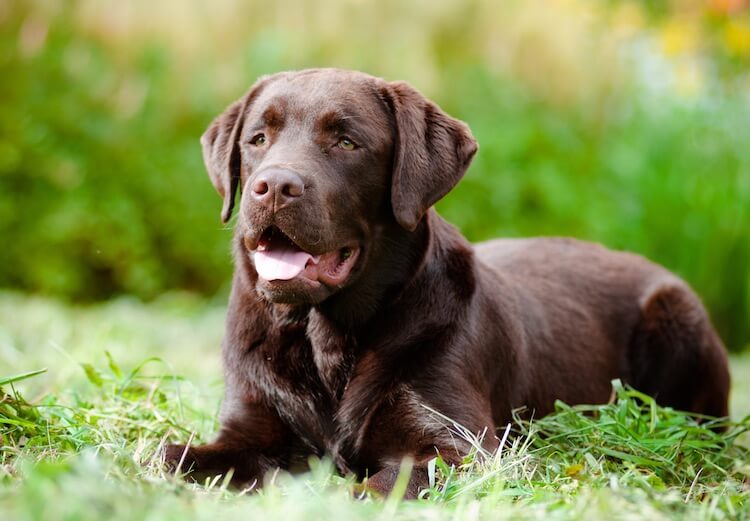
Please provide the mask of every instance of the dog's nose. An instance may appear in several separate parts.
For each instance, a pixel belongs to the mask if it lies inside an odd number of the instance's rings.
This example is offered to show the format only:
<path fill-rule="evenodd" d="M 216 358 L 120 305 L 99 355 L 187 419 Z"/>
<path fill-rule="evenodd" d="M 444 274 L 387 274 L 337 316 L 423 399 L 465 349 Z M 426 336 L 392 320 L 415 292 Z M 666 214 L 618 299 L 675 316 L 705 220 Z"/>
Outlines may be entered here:
<path fill-rule="evenodd" d="M 305 188 L 304 183 L 300 176 L 290 170 L 280 169 L 269 169 L 260 173 L 256 179 L 251 182 L 251 194 L 254 199 L 263 204 L 277 210 L 302 196 Z"/>

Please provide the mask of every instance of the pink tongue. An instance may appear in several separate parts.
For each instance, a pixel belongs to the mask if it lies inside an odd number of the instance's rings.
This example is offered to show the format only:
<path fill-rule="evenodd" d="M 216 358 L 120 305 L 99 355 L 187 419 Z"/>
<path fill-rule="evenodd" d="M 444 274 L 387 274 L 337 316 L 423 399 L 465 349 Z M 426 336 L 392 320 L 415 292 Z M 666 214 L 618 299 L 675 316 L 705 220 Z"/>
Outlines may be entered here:
<path fill-rule="evenodd" d="M 292 279 L 301 273 L 304 269 L 308 260 L 314 259 L 312 255 L 304 251 L 285 248 L 275 248 L 256 252 L 254 258 L 256 269 L 260 277 L 270 281 L 275 280 L 288 280 Z"/>

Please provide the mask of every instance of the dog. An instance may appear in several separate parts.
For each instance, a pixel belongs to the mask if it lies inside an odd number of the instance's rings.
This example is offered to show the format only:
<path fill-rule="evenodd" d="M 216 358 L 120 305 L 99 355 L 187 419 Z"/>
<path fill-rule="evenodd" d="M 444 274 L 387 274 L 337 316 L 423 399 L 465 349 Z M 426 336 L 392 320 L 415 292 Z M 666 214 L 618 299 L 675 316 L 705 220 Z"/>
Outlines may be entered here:
<path fill-rule="evenodd" d="M 703 415 L 727 416 L 729 377 L 726 352 L 698 297 L 681 278 L 635 254 L 611 251 L 599 245 L 566 238 L 498 239 L 472 246 L 431 207 L 460 181 L 479 148 L 467 125 L 451 117 L 405 82 L 390 82 L 358 72 L 333 69 L 314 69 L 264 76 L 211 124 L 200 140 L 209 177 L 223 200 L 222 222 L 230 220 L 238 189 L 241 193 L 233 244 L 235 266 L 223 346 L 226 388 L 221 415 L 221 429 L 214 442 L 201 446 L 169 445 L 165 450 L 166 463 L 201 476 L 232 473 L 234 484 L 258 483 L 269 469 L 287 468 L 306 456 L 330 454 L 339 471 L 367 477 L 367 487 L 386 495 L 393 486 L 403 457 L 413 457 L 414 465 L 406 495 L 414 498 L 427 484 L 427 462 L 438 454 L 449 463 L 459 463 L 471 449 L 469 442 L 453 436 L 433 410 L 477 433 L 488 432 L 481 443 L 489 451 L 497 448 L 496 427 L 509 423 L 513 409 L 524 407 L 538 417 L 551 412 L 557 399 L 569 404 L 607 403 L 615 377 L 654 397 L 660 404 Z"/>

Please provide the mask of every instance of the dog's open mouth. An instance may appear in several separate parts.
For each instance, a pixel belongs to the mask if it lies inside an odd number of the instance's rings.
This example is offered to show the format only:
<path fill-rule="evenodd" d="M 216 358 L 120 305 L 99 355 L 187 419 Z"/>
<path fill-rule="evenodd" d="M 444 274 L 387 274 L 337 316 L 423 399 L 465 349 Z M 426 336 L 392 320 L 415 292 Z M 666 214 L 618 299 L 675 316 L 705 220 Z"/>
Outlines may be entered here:
<path fill-rule="evenodd" d="M 348 277 L 359 255 L 359 247 L 355 245 L 345 246 L 335 250 L 318 255 L 314 255 L 302 249 L 291 239 L 275 226 L 270 226 L 261 235 L 254 256 L 254 263 L 259 276 L 268 281 L 287 281 L 302 277 L 311 281 L 317 281 L 330 286 L 342 284 Z"/>

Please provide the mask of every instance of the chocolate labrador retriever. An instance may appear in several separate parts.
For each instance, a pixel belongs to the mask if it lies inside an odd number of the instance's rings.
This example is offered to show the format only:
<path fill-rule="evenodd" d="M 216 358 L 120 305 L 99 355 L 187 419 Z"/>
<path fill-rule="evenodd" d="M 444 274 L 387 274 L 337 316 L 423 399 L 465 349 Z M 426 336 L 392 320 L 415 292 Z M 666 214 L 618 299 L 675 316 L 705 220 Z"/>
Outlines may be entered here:
<path fill-rule="evenodd" d="M 472 246 L 431 208 L 459 182 L 478 148 L 467 125 L 450 117 L 405 82 L 391 83 L 359 72 L 321 69 L 280 73 L 262 79 L 212 123 L 201 139 L 208 174 L 223 200 L 222 221 L 229 221 L 238 188 L 241 192 L 234 244 L 235 268 L 223 348 L 226 384 L 221 431 L 211 444 L 193 447 L 169 445 L 164 458 L 173 465 L 203 475 L 233 472 L 234 482 L 252 483 L 270 469 L 287 467 L 300 456 L 330 454 L 341 472 L 369 476 L 368 487 L 385 493 L 391 489 L 403 456 L 416 461 L 407 493 L 412 497 L 427 483 L 426 462 L 438 453 L 449 462 L 459 462 L 470 448 L 467 441 L 453 435 L 431 408 L 477 433 L 488 430 L 483 442 L 488 451 L 496 447 L 495 427 L 509 422 L 513 408 L 525 407 L 539 416 L 550 412 L 558 399 L 571 404 L 607 402 L 612 379 L 619 378 L 671 407 L 714 416 L 726 416 L 729 380 L 726 353 L 699 299 L 680 278 L 641 257 L 570 239 L 548 238 L 491 241 Z"/>

